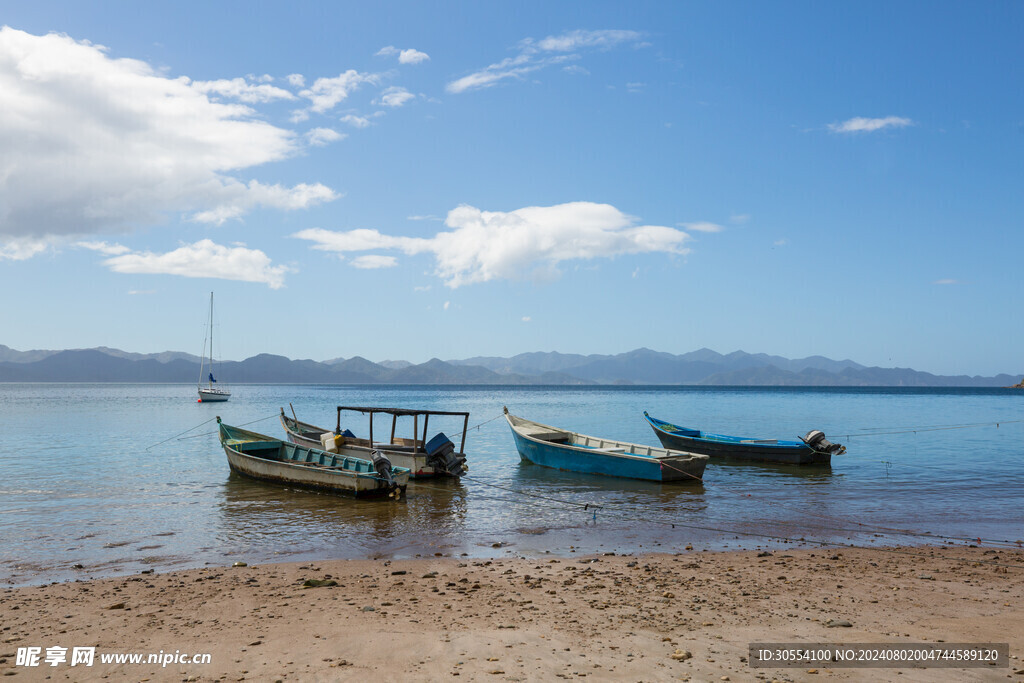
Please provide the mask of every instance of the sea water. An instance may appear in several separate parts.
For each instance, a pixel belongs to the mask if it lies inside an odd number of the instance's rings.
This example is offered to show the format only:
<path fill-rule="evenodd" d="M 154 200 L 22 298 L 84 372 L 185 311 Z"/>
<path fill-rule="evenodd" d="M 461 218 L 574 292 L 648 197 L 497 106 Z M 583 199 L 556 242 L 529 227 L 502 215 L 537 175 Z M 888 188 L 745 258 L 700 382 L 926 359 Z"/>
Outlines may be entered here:
<path fill-rule="evenodd" d="M 1024 391 L 994 389 L 417 386 L 240 385 L 227 403 L 197 403 L 194 386 L 181 385 L 65 384 L 0 384 L 0 586 L 230 563 L 378 557 L 556 555 L 858 544 L 1014 543 L 1024 536 Z M 217 437 L 215 418 L 281 439 L 280 408 L 330 430 L 336 425 L 338 405 L 403 407 L 471 412 L 465 447 L 470 470 L 463 480 L 412 480 L 404 500 L 362 501 L 252 481 L 230 472 Z M 703 482 L 665 484 L 567 473 L 521 462 L 502 412 L 503 405 L 517 416 L 582 433 L 644 444 L 659 445 L 642 412 L 676 424 L 712 432 L 762 438 L 793 439 L 815 428 L 849 448 L 830 468 L 711 463 Z M 429 428 L 461 441 L 461 419 L 434 417 Z M 368 432 L 368 417 L 345 412 L 343 425 L 364 438 Z M 375 438 L 390 437 L 391 418 L 377 417 Z M 411 420 L 399 421 L 399 435 L 412 430 Z"/>

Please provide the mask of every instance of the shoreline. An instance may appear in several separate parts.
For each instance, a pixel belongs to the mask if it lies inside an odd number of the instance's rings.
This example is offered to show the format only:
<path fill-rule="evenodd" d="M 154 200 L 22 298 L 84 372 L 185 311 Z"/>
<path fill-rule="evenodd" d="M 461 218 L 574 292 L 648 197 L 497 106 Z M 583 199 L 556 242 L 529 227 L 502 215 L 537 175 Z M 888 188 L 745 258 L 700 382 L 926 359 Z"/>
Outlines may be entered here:
<path fill-rule="evenodd" d="M 325 680 L 431 681 L 456 676 L 461 680 L 546 680 L 574 678 L 593 680 L 817 680 L 820 676 L 849 680 L 1024 680 L 1024 553 L 1023 549 L 950 546 L 694 551 L 671 554 L 549 556 L 483 559 L 444 557 L 392 560 L 332 560 L 233 567 L 224 566 L 0 589 L 0 674 L 19 680 Z M 938 643 L 1009 643 L 1009 668 L 752 668 L 747 660 L 749 643 Z M 94 665 L 17 666 L 18 647 L 68 647 L 96 646 Z M 210 664 L 103 664 L 98 659 L 104 653 L 210 654 Z M 302 587 L 308 579 L 329 585 Z"/>

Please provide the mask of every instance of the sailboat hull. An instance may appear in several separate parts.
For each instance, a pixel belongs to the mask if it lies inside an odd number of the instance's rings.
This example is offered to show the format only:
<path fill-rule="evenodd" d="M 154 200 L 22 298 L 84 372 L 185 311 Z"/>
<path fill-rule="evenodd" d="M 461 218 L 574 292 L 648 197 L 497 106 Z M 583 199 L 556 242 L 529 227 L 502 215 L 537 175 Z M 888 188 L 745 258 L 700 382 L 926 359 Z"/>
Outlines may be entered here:
<path fill-rule="evenodd" d="M 224 402 L 228 400 L 231 395 L 230 391 L 215 389 L 198 389 L 199 400 L 203 402 Z"/>

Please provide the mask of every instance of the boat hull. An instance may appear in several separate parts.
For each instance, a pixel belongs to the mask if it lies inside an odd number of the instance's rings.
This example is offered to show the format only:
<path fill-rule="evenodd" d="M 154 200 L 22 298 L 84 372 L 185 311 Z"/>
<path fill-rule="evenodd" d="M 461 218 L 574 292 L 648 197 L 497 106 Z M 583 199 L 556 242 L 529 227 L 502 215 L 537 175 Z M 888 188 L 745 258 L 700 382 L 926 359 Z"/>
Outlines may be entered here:
<path fill-rule="evenodd" d="M 393 492 L 372 479 L 340 477 L 333 476 L 328 472 L 311 471 L 305 467 L 280 463 L 274 463 L 249 456 L 226 447 L 225 450 L 229 466 L 231 470 L 250 478 L 262 481 L 360 498 L 386 497 Z M 404 495 L 406 485 L 399 485 L 398 490 Z"/>
<path fill-rule="evenodd" d="M 232 431 L 221 430 L 221 441 L 231 470 L 251 479 L 360 498 L 400 496 L 404 494 L 408 483 L 409 471 L 392 468 L 393 485 L 374 473 L 372 463 L 364 461 L 353 463 L 356 459 L 289 444 L 263 437 L 268 440 L 253 440 L 242 430 L 227 428 Z M 298 455 L 309 459 L 304 462 L 274 459 L 275 455 L 289 450 L 300 449 Z M 252 434 L 252 438 L 263 435 Z"/>
<path fill-rule="evenodd" d="M 230 391 L 222 390 L 199 389 L 198 392 L 199 400 L 202 402 L 223 402 L 228 401 L 231 395 Z"/>
<path fill-rule="evenodd" d="M 517 449 L 523 461 L 559 470 L 614 477 L 663 482 L 694 483 L 701 482 L 708 457 L 702 455 L 669 452 L 647 446 L 606 440 L 575 434 L 570 434 L 574 443 L 560 444 L 532 437 L 517 427 L 514 416 L 507 415 Z M 623 451 L 631 450 L 635 452 L 612 452 L 617 448 Z"/>
<path fill-rule="evenodd" d="M 425 452 L 412 453 L 389 448 L 384 444 L 376 444 L 373 450 L 377 450 L 386 456 L 391 462 L 393 466 L 409 469 L 411 478 L 431 478 L 450 475 L 436 472 L 434 468 L 427 464 L 428 457 Z M 322 444 L 319 439 L 319 435 L 334 430 L 323 429 L 307 423 L 302 423 L 288 417 L 282 412 L 280 416 L 280 420 L 289 441 L 296 444 L 317 449 L 322 448 Z M 371 448 L 350 444 L 342 444 L 338 449 L 339 454 L 366 459 L 370 457 Z M 309 429 L 299 431 L 304 428 Z"/>
<path fill-rule="evenodd" d="M 736 461 L 804 465 L 831 465 L 831 454 L 816 451 L 803 443 L 778 441 L 774 443 L 756 443 L 752 439 L 745 443 L 738 437 L 728 437 L 717 435 L 708 435 L 704 438 L 696 438 L 673 432 L 672 428 L 683 429 L 644 414 L 659 440 L 665 448 L 703 454 L 715 459 L 727 459 Z"/>

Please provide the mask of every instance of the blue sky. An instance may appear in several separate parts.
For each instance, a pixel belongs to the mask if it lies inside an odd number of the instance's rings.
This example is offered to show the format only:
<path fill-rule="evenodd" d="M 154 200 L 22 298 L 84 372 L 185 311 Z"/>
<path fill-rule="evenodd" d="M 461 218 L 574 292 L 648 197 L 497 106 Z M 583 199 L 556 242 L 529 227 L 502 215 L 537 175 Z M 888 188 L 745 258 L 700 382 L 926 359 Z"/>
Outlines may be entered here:
<path fill-rule="evenodd" d="M 617 353 L 644 346 L 678 354 L 703 347 L 800 357 L 814 355 L 949 374 L 1022 373 L 1024 267 L 1024 7 L 1019 3 L 614 2 L 558 3 L 39 3 L 8 3 L 0 17 L 0 283 L 0 343 L 19 349 L 109 346 L 140 352 L 201 350 L 209 291 L 216 292 L 218 356 L 237 360 L 266 351 L 294 358 L 444 359 L 538 351 Z"/>

